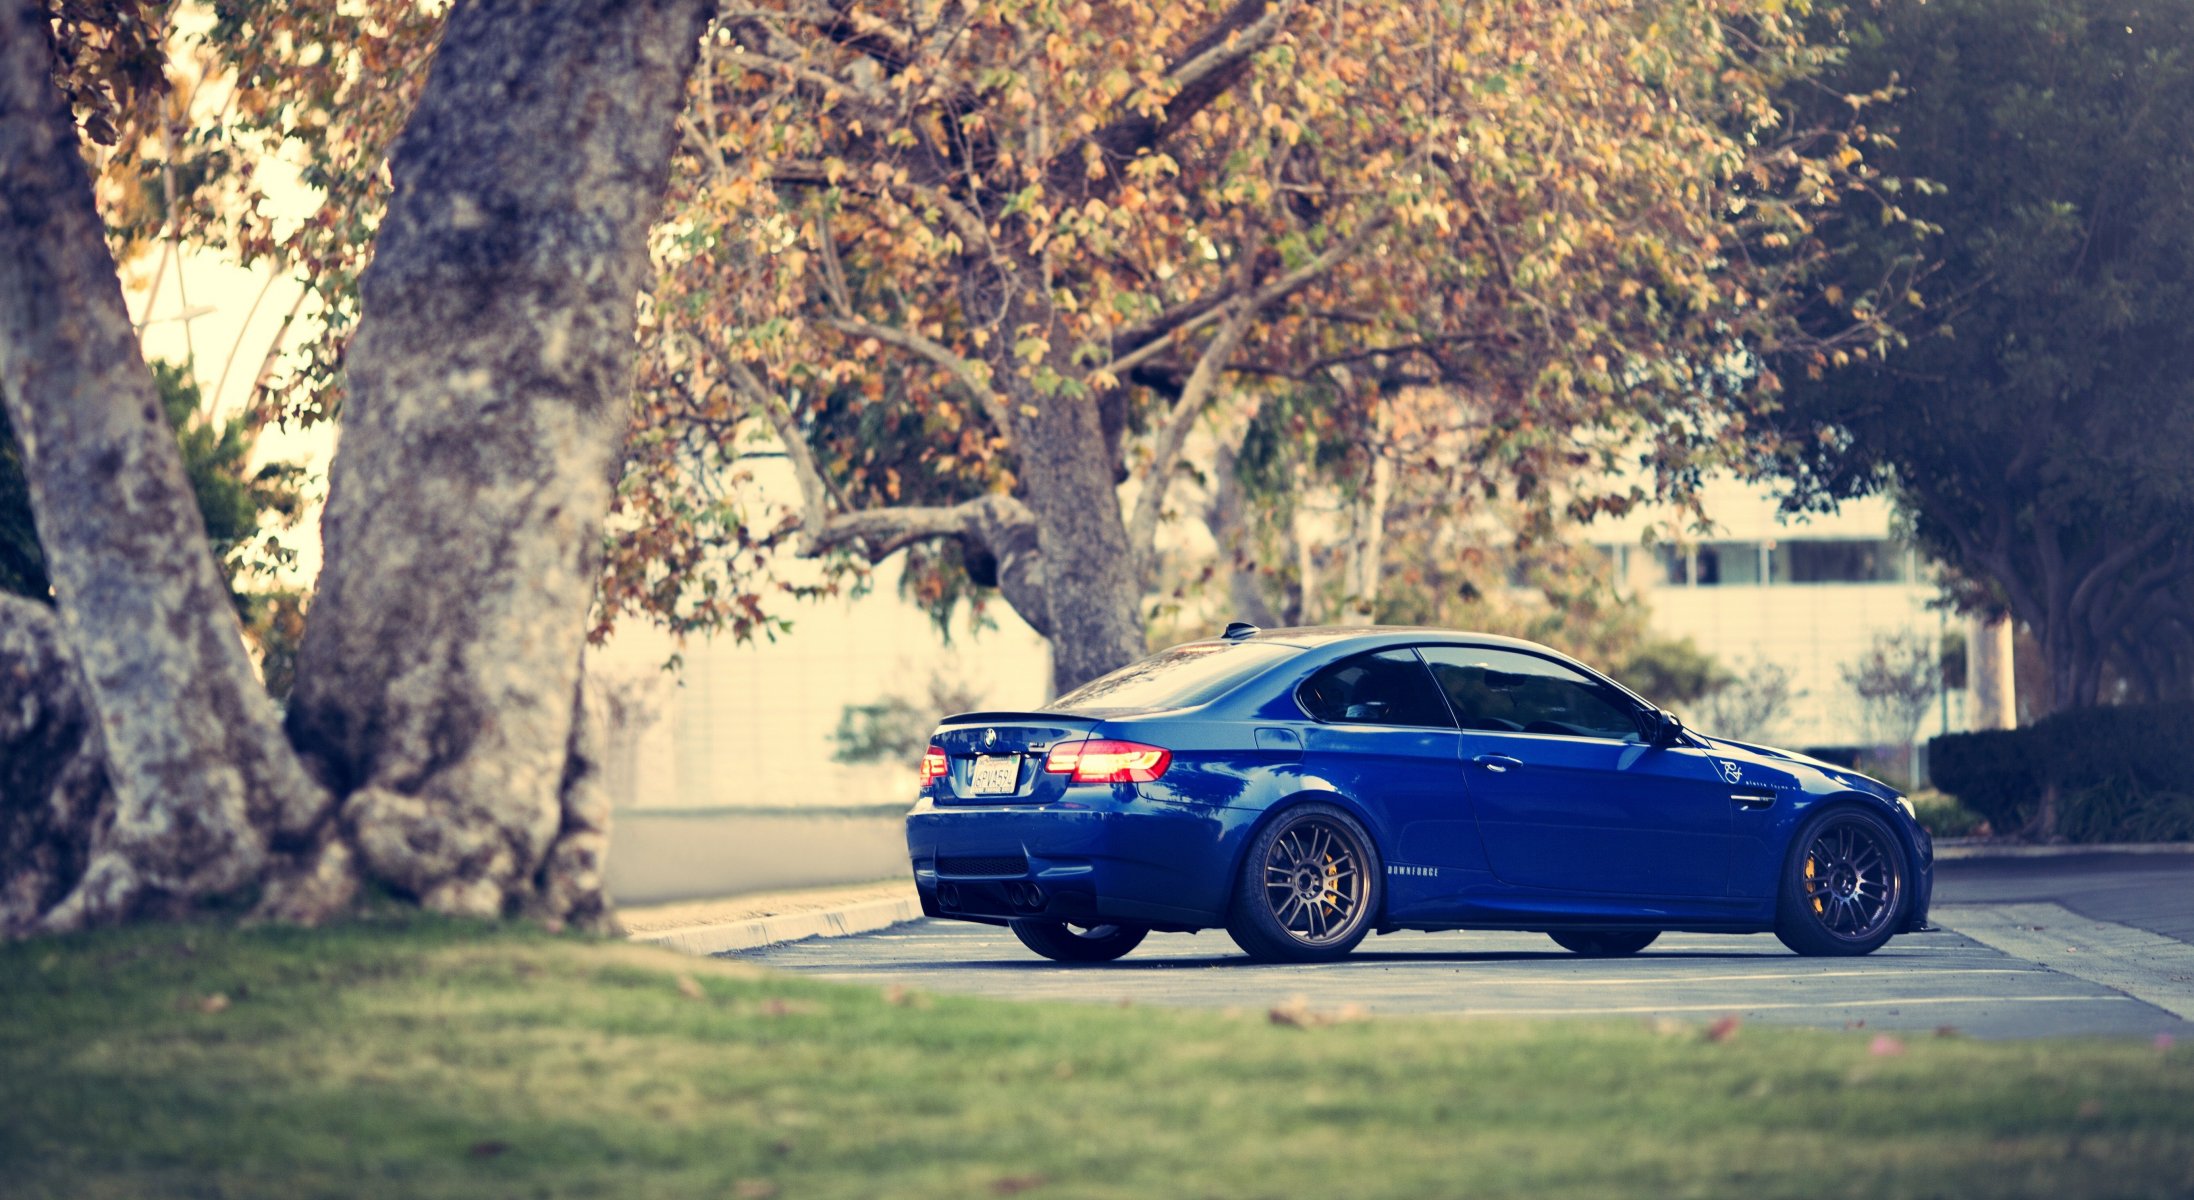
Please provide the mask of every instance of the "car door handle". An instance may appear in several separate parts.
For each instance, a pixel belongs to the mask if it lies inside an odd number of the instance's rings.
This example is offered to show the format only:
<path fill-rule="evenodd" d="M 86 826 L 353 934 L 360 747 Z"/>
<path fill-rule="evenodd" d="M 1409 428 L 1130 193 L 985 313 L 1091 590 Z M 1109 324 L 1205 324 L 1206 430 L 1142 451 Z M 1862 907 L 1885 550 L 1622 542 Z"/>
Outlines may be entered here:
<path fill-rule="evenodd" d="M 1475 757 L 1472 761 L 1495 773 L 1503 773 L 1512 768 L 1518 768 L 1525 764 L 1521 760 L 1511 756 L 1499 754 L 1483 754 Z"/>
<path fill-rule="evenodd" d="M 1776 795 L 1772 788 L 1764 787 L 1740 787 L 1731 792 L 1730 799 L 1741 807 L 1748 809 L 1761 809 L 1769 807 L 1775 803 Z"/>

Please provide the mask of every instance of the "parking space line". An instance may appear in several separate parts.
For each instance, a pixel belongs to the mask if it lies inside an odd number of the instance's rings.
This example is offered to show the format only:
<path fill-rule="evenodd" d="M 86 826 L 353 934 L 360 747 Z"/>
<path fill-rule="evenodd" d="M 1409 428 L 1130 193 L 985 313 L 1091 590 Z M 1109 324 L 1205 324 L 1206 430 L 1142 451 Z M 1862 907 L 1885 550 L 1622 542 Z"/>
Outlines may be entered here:
<path fill-rule="evenodd" d="M 1711 1004 L 1536 1008 L 1462 1008 L 1458 1015 L 1489 1016 L 1637 1015 L 1685 1012 L 1747 1012 L 1796 1009 L 1811 1009 L 1826 1012 L 1852 1008 L 1898 1008 L 1937 1005 L 2099 1002 L 2129 1002 L 2134 998 L 2116 993 L 2071 996 L 2055 995 L 2014 996 L 1956 996 L 1814 1002 L 1723 1003 Z"/>
<path fill-rule="evenodd" d="M 1869 977 L 1928 978 L 1955 975 L 2035 975 L 2037 968 L 1919 968 L 1900 970 L 1873 970 L 1807 973 L 1794 971 L 1738 974 L 1695 975 L 1635 975 L 1576 977 L 1511 977 L 1489 974 L 1485 979 L 1503 986 L 1583 987 L 1675 985 L 1743 981 L 1772 981 L 1790 983 L 1809 983 L 1825 980 Z M 1486 964 L 1473 964 L 1473 969 L 1482 969 Z"/>

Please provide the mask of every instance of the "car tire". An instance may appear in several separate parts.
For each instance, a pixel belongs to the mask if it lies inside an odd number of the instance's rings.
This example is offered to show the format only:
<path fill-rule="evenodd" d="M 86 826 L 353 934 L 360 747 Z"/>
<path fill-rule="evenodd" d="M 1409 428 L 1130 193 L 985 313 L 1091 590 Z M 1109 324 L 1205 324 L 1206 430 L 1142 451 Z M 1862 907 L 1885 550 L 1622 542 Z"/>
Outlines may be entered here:
<path fill-rule="evenodd" d="M 1617 957 L 1633 955 L 1643 950 L 1660 936 L 1660 930 L 1641 931 L 1576 931 L 1550 932 L 1549 936 L 1559 946 L 1576 954 L 1587 957 Z"/>
<path fill-rule="evenodd" d="M 1881 947 L 1899 930 L 1910 902 L 1906 856 L 1903 844 L 1885 820 L 1861 807 L 1840 806 L 1809 817 L 1792 840 L 1779 884 L 1775 933 L 1786 946 L 1800 955 L 1841 957 L 1866 955 Z"/>
<path fill-rule="evenodd" d="M 1147 927 L 1125 924 L 1102 924 L 1087 926 L 1071 926 L 1061 921 L 1025 918 L 1010 920 L 1009 928 L 1023 944 L 1040 955 L 1056 961 L 1074 963 L 1096 963 L 1113 961 L 1127 954 L 1143 941 L 1149 931 Z"/>
<path fill-rule="evenodd" d="M 1289 807 L 1267 822 L 1251 840 L 1242 858 L 1231 900 L 1227 931 L 1237 945 L 1252 958 L 1261 962 L 1294 963 L 1334 961 L 1349 954 L 1372 929 L 1383 901 L 1384 868 L 1370 835 L 1344 808 L 1313 801 Z"/>

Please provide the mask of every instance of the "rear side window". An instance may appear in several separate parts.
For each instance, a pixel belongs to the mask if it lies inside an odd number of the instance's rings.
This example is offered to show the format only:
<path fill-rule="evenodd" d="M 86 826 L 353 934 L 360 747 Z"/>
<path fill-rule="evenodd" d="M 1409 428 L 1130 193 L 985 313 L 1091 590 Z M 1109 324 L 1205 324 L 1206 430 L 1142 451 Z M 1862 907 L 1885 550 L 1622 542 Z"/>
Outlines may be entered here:
<path fill-rule="evenodd" d="M 1593 737 L 1627 741 L 1642 740 L 1635 707 L 1598 681 L 1555 662 L 1533 655 L 1481 647 L 1429 646 L 1421 650 L 1464 729 Z"/>
<path fill-rule="evenodd" d="M 1177 646 L 1089 682 L 1051 703 L 1049 711 L 1074 712 L 1164 709 L 1186 707 L 1213 700 L 1252 674 L 1296 652 L 1299 648 L 1271 643 L 1243 642 L 1200 642 Z"/>
<path fill-rule="evenodd" d="M 1421 726 L 1450 728 L 1454 725 L 1433 681 L 1413 650 L 1401 649 L 1357 656 L 1326 666 L 1303 683 L 1297 691 L 1298 702 L 1314 720 L 1331 723 Z"/>

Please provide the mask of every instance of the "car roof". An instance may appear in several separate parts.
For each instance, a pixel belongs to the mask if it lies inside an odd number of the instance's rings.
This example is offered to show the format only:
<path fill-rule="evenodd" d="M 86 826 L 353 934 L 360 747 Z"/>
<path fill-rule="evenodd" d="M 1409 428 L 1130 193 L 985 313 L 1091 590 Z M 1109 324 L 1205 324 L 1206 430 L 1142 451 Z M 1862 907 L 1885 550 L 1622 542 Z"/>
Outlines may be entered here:
<path fill-rule="evenodd" d="M 1340 643 L 1355 642 L 1366 648 L 1390 645 L 1406 645 L 1432 641 L 1455 641 L 1537 652 L 1568 660 L 1568 656 L 1539 643 L 1504 635 L 1424 626 L 1334 626 L 1328 625 L 1264 629 L 1233 639 L 1217 638 L 1205 640 L 1219 641 L 1226 640 L 1270 643 L 1308 649 L 1328 647 Z"/>
<path fill-rule="evenodd" d="M 1265 644 L 1283 646 L 1307 652 L 1336 649 L 1347 652 L 1375 650 L 1395 646 L 1410 646 L 1434 642 L 1470 644 L 1535 653 L 1578 668 L 1616 687 L 1641 702 L 1651 704 L 1626 685 L 1570 655 L 1543 644 L 1506 635 L 1423 626 L 1329 626 L 1263 628 L 1234 638 L 1219 637 L 1202 640 L 1200 644 Z"/>

